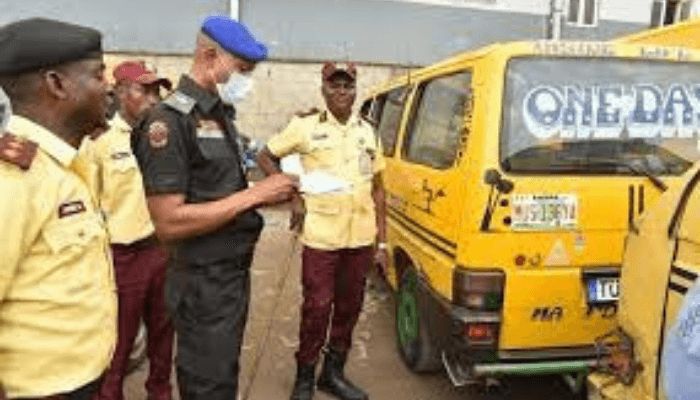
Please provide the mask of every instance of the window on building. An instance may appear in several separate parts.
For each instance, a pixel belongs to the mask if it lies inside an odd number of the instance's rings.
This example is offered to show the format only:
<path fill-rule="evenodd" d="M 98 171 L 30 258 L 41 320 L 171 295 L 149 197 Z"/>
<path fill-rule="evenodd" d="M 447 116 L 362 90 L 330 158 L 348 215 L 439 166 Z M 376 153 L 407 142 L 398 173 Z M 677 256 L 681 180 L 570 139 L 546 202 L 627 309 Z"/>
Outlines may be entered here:
<path fill-rule="evenodd" d="M 694 0 L 654 0 L 652 6 L 651 27 L 659 27 L 673 24 L 687 20 L 691 17 L 694 9 Z"/>
<path fill-rule="evenodd" d="M 390 156 L 394 154 L 396 146 L 398 131 L 402 116 L 406 97 L 408 91 L 408 87 L 401 87 L 392 90 L 385 94 L 378 96 L 368 109 L 368 118 L 376 124 L 377 134 L 380 138 L 385 156 Z"/>
<path fill-rule="evenodd" d="M 404 153 L 406 160 L 438 169 L 447 169 L 453 165 L 461 145 L 462 137 L 466 134 L 465 117 L 465 110 L 470 101 L 471 91 L 470 84 L 472 75 L 468 72 L 463 72 L 430 81 L 421 85 L 408 129 Z"/>
<path fill-rule="evenodd" d="M 568 16 L 567 20 L 569 24 L 584 27 L 593 27 L 598 25 L 599 13 L 598 7 L 600 0 L 569 0 L 568 7 Z"/>

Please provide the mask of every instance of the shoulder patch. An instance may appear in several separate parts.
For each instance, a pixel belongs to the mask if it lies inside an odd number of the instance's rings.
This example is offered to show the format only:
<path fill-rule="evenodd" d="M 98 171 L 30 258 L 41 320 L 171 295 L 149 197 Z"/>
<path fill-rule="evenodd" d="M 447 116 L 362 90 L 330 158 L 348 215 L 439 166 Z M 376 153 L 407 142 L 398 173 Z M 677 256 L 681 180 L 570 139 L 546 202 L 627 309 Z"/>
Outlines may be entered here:
<path fill-rule="evenodd" d="M 164 100 L 163 99 L 163 103 L 173 109 L 183 114 L 189 114 L 192 110 L 196 104 L 196 100 L 189 96 L 179 91 L 175 91 Z"/>
<path fill-rule="evenodd" d="M 300 118 L 304 118 L 320 113 L 319 109 L 315 107 L 314 107 L 304 111 L 300 111 L 296 113 L 295 112 L 295 116 Z"/>
<path fill-rule="evenodd" d="M 0 160 L 1 160 L 14 165 L 25 171 L 29 169 L 37 153 L 38 146 L 37 143 L 18 137 L 9 133 L 0 135 Z"/>
<path fill-rule="evenodd" d="M 147 133 L 149 141 L 150 146 L 155 149 L 159 149 L 164 147 L 168 144 L 169 129 L 167 125 L 164 121 L 157 120 L 150 123 L 148 127 Z"/>

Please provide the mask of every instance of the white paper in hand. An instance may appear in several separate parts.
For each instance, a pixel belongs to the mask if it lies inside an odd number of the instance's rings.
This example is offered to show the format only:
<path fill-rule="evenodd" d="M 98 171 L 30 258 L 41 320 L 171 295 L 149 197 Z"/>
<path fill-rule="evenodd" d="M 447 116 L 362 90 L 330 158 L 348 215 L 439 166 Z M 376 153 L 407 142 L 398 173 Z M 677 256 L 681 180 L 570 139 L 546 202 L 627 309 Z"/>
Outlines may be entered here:
<path fill-rule="evenodd" d="M 300 179 L 300 192 L 311 194 L 316 194 L 339 193 L 349 191 L 350 187 L 350 183 L 326 172 L 320 171 L 314 171 L 310 173 L 302 175 Z"/>
<path fill-rule="evenodd" d="M 302 165 L 300 156 L 297 154 L 293 154 L 288 156 L 284 157 L 280 160 L 280 167 L 282 171 L 287 174 L 293 175 L 300 176 L 304 175 L 304 170 Z"/>

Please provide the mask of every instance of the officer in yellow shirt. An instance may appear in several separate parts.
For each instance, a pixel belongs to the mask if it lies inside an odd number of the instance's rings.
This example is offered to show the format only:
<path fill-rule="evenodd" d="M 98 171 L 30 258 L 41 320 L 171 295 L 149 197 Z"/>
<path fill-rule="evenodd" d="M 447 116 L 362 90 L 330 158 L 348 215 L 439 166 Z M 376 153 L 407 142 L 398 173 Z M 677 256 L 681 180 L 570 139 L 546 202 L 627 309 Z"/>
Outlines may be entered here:
<path fill-rule="evenodd" d="M 100 33 L 92 29 L 53 20 L 35 18 L 16 22 L 0 27 L 0 84 L 9 97 L 14 110 L 5 134 L 0 137 L 0 220 L 4 226 L 0 248 L 0 382 L 9 399 L 32 399 L 55 398 L 74 400 L 88 400 L 93 395 L 112 356 L 116 337 L 116 296 L 106 230 L 87 181 L 90 168 L 90 160 L 79 155 L 77 149 L 85 136 L 106 125 L 105 117 L 107 84 L 104 75 Z"/>
<path fill-rule="evenodd" d="M 114 267 L 119 299 L 118 326 L 118 339 L 114 357 L 97 396 L 92 400 L 123 400 L 123 383 L 131 351 L 142 320 L 147 328 L 147 350 L 150 370 L 146 385 L 149 400 L 171 400 L 170 377 L 172 366 L 173 328 L 165 307 L 164 290 L 167 254 L 154 235 L 155 231 L 148 211 L 141 173 L 131 147 L 133 126 L 138 125 L 151 108 L 160 102 L 160 88 L 171 89 L 170 80 L 159 77 L 140 61 L 127 61 L 118 65 L 113 72 L 115 81 L 114 92 L 119 108 L 110 123 L 111 128 L 93 141 L 87 141 L 88 150 L 96 162 L 98 172 L 96 185 L 100 206 L 106 217 L 114 261 Z"/>
<path fill-rule="evenodd" d="M 304 171 L 309 177 L 323 175 L 337 186 L 333 192 L 316 193 L 302 181 L 304 218 L 301 239 L 304 246 L 302 257 L 303 300 L 299 350 L 296 354 L 298 369 L 291 400 L 311 400 L 314 390 L 315 366 L 328 335 L 327 349 L 321 374 L 318 381 L 318 388 L 344 400 L 363 400 L 368 398 L 364 392 L 344 377 L 343 369 L 351 346 L 352 332 L 362 307 L 366 274 L 374 259 L 382 264 L 386 263 L 386 252 L 384 218 L 384 194 L 380 175 L 384 167 L 381 149 L 371 125 L 351 113 L 356 95 L 356 68 L 351 63 L 345 67 L 326 62 L 322 71 L 322 92 L 328 109 L 303 117 L 295 117 L 283 132 L 271 139 L 257 159 L 262 170 L 269 175 L 279 173 L 278 160 L 290 154 L 299 154 Z M 296 199 L 295 210 L 300 210 L 301 199 Z M 293 217 L 293 226 L 301 219 Z"/>

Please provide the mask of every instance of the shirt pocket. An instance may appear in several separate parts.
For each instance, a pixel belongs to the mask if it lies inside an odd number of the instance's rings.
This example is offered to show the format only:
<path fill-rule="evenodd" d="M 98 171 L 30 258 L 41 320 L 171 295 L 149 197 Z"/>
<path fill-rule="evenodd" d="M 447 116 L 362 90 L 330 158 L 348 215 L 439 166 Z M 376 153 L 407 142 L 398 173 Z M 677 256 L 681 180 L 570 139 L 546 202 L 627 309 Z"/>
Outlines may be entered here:
<path fill-rule="evenodd" d="M 316 244 L 326 247 L 335 247 L 340 241 L 339 233 L 344 230 L 338 226 L 342 223 L 342 210 L 341 205 L 338 199 L 328 198 L 309 197 L 305 199 L 306 213 L 304 225 L 304 238 L 312 244 Z"/>
<path fill-rule="evenodd" d="M 309 146 L 309 152 L 306 158 L 306 163 L 305 167 L 310 171 L 317 170 L 326 170 L 331 169 L 340 162 L 337 144 L 331 139 L 324 139 L 320 140 L 312 140 Z"/>
<path fill-rule="evenodd" d="M 227 139 L 221 138 L 204 138 L 200 137 L 196 139 L 197 146 L 202 156 L 193 167 L 190 172 L 191 179 L 190 186 L 190 190 L 198 196 L 208 199 L 218 199 L 237 190 L 241 187 L 243 179 L 242 167 L 239 163 L 239 158 Z"/>
<path fill-rule="evenodd" d="M 39 289 L 46 295 L 54 299 L 79 298 L 102 296 L 103 292 L 96 292 L 113 286 L 112 265 L 106 242 L 106 233 L 96 214 L 64 218 L 53 222 L 47 225 L 42 233 L 50 252 L 47 256 L 44 266 L 44 275 L 39 284 Z"/>
<path fill-rule="evenodd" d="M 123 155 L 120 157 L 111 157 L 108 163 L 108 167 L 111 172 L 122 174 L 128 174 L 136 172 L 138 169 L 138 164 L 134 155 L 129 153 L 128 155 Z"/>
<path fill-rule="evenodd" d="M 61 219 L 48 225 L 43 232 L 43 236 L 51 252 L 57 255 L 68 253 L 81 254 L 85 252 L 87 247 L 95 240 L 105 236 L 104 227 L 99 223 L 97 215 L 89 216 L 85 216 Z"/>
<path fill-rule="evenodd" d="M 208 160 L 216 160 L 218 159 L 233 158 L 234 152 L 228 142 L 224 137 L 218 138 L 201 138 L 197 138 L 197 145 L 203 157 Z"/>

